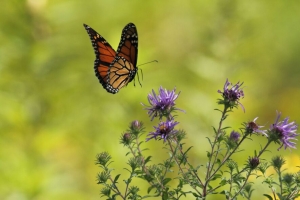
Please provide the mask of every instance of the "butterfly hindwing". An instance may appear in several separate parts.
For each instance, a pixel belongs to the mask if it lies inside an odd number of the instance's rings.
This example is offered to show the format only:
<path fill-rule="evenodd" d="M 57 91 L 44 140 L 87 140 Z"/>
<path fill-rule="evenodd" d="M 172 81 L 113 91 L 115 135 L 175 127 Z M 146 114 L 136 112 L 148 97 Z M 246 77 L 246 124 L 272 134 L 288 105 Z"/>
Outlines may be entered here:
<path fill-rule="evenodd" d="M 131 23 L 127 24 L 122 32 L 121 39 L 117 52 L 113 49 L 110 45 L 103 37 L 90 27 L 84 24 L 84 26 L 88 33 L 92 42 L 95 51 L 96 57 L 94 68 L 95 68 L 95 73 L 103 87 L 109 92 L 114 94 L 118 92 L 122 87 L 126 86 L 129 82 L 133 80 L 137 71 L 136 62 L 137 64 L 138 42 L 137 31 L 135 25 Z"/>

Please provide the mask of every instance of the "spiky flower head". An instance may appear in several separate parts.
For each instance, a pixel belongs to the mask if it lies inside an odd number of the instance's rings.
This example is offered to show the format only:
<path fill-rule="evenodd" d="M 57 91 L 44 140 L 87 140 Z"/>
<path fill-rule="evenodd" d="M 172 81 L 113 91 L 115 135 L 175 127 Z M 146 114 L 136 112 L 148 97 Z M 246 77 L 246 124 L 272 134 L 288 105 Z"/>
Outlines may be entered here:
<path fill-rule="evenodd" d="M 237 131 L 232 131 L 226 141 L 227 144 L 230 149 L 234 149 L 237 145 L 240 138 L 240 133 L 236 132 Z"/>
<path fill-rule="evenodd" d="M 127 133 L 122 134 L 120 139 L 120 143 L 126 146 L 129 146 L 131 144 L 132 140 L 133 139 L 132 134 L 131 134 L 127 132 Z"/>
<path fill-rule="evenodd" d="M 152 121 L 154 117 L 159 117 L 159 119 L 162 119 L 162 117 L 166 117 L 168 119 L 172 119 L 171 111 L 172 112 L 176 110 L 184 111 L 175 107 L 175 101 L 178 97 L 180 93 L 180 91 L 177 95 L 176 92 L 175 94 L 176 88 L 175 88 L 171 91 L 168 90 L 161 87 L 160 86 L 158 95 L 156 94 L 154 90 L 152 90 L 152 93 L 148 94 L 148 102 L 150 103 L 150 107 L 143 104 L 141 104 L 147 108 L 144 109 L 148 110 L 148 114 L 151 118 Z"/>
<path fill-rule="evenodd" d="M 239 104 L 245 113 L 245 110 L 243 106 L 239 101 L 240 99 L 244 97 L 244 93 L 241 87 L 244 84 L 239 82 L 234 85 L 228 81 L 228 79 L 227 78 L 223 88 L 223 91 L 219 90 L 218 89 L 218 93 L 222 94 L 223 99 L 218 102 L 219 104 L 223 104 L 228 107 L 233 108 L 233 107 L 237 107 Z"/>
<path fill-rule="evenodd" d="M 235 131 L 233 131 L 230 133 L 229 140 L 236 142 L 238 142 L 240 137 L 240 134 L 237 132 Z"/>
<path fill-rule="evenodd" d="M 253 170 L 258 166 L 260 162 L 259 158 L 255 156 L 256 157 L 249 157 L 248 162 L 248 167 L 252 170 Z"/>
<path fill-rule="evenodd" d="M 95 163 L 102 166 L 106 166 L 111 158 L 111 157 L 107 152 L 103 152 L 101 153 L 96 156 L 96 160 Z"/>
<path fill-rule="evenodd" d="M 283 121 L 279 121 L 281 114 L 281 112 L 277 112 L 277 116 L 275 121 L 274 124 L 271 125 L 270 130 L 269 137 L 270 135 L 269 140 L 279 144 L 281 143 L 281 145 L 278 149 L 278 150 L 282 148 L 284 146 L 285 149 L 290 148 L 296 148 L 296 143 L 291 140 L 297 140 L 296 138 L 299 134 L 296 133 L 296 132 L 298 128 L 297 124 L 293 121 L 291 122 L 287 122 L 289 121 L 289 117 L 286 117 Z"/>
<path fill-rule="evenodd" d="M 276 156 L 274 157 L 273 157 L 271 161 L 271 165 L 274 167 L 277 172 L 280 172 L 282 167 L 285 163 L 286 161 L 280 156 Z"/>
<path fill-rule="evenodd" d="M 268 137 L 267 132 L 266 134 L 266 130 L 262 130 L 260 129 L 264 127 L 265 126 L 261 126 L 256 123 L 256 121 L 258 118 L 257 116 L 254 120 L 247 123 L 244 123 L 245 129 L 245 134 L 251 134 L 255 133 L 264 135 L 264 136 Z"/>
<path fill-rule="evenodd" d="M 172 136 L 172 135 L 177 133 L 179 131 L 175 130 L 174 131 L 174 127 L 180 122 L 176 122 L 172 120 L 168 120 L 164 122 L 160 122 L 156 128 L 154 125 L 155 131 L 153 132 L 151 132 L 147 135 L 150 137 L 145 140 L 148 141 L 153 138 L 157 140 L 158 139 L 163 139 L 164 141 L 164 142 Z"/>
<path fill-rule="evenodd" d="M 129 126 L 129 130 L 128 131 L 132 134 L 136 136 L 143 132 L 144 127 L 142 122 L 137 120 L 135 120 L 131 122 Z"/>

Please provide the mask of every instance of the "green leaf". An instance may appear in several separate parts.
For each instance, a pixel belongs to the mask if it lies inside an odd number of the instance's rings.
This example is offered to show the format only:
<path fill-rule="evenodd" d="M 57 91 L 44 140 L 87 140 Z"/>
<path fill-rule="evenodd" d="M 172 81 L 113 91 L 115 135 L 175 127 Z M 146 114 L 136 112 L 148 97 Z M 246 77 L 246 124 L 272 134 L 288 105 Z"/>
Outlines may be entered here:
<path fill-rule="evenodd" d="M 152 156 L 148 156 L 144 161 L 145 164 L 149 162 Z"/>
<path fill-rule="evenodd" d="M 163 185 L 165 185 L 172 180 L 171 178 L 167 178 L 163 180 Z"/>
<path fill-rule="evenodd" d="M 224 190 L 219 193 L 221 194 L 226 194 L 224 195 L 228 194 L 228 191 L 227 190 Z"/>
<path fill-rule="evenodd" d="M 116 175 L 116 176 L 113 182 L 113 183 L 117 183 L 117 181 L 119 178 L 121 174 L 120 174 Z"/>
<path fill-rule="evenodd" d="M 116 200 L 116 197 L 121 195 L 117 194 L 114 194 L 113 196 L 112 194 L 112 198 L 109 199 L 111 200 Z"/>
<path fill-rule="evenodd" d="M 213 146 L 212 142 L 211 142 L 210 138 L 206 137 L 206 138 L 208 141 L 211 147 Z"/>
<path fill-rule="evenodd" d="M 168 200 L 168 193 L 167 192 L 163 192 L 162 199 L 163 200 Z"/>
<path fill-rule="evenodd" d="M 150 186 L 147 190 L 148 195 L 154 187 L 155 189 L 155 186 Z"/>
<path fill-rule="evenodd" d="M 219 184 L 221 186 L 226 185 L 227 181 L 228 180 L 223 179 Z"/>
<path fill-rule="evenodd" d="M 124 181 L 127 185 L 131 183 L 132 179 L 130 177 L 128 180 L 124 180 Z"/>
<path fill-rule="evenodd" d="M 217 159 L 216 162 L 219 166 L 221 164 L 221 160 L 219 159 Z"/>
<path fill-rule="evenodd" d="M 270 195 L 266 194 L 262 194 L 270 200 L 274 200 L 273 199 Z"/>
<path fill-rule="evenodd" d="M 187 154 L 190 149 L 194 147 L 192 146 L 190 147 L 183 153 L 184 155 Z"/>
<path fill-rule="evenodd" d="M 210 152 L 207 152 L 207 156 L 209 159 L 211 155 Z"/>
<path fill-rule="evenodd" d="M 220 174 L 215 174 L 211 179 L 211 180 L 215 180 L 222 177 L 222 175 Z"/>
<path fill-rule="evenodd" d="M 192 192 L 193 196 L 198 197 L 202 197 L 198 195 L 200 194 L 198 194 L 194 192 L 193 193 Z"/>

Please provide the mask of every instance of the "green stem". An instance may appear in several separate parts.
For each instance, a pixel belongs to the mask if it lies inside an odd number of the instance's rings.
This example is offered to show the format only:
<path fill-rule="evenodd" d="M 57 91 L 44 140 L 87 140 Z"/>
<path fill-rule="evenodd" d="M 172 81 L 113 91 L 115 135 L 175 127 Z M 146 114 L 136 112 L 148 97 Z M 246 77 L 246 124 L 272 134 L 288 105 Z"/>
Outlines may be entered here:
<path fill-rule="evenodd" d="M 203 182 L 201 180 L 198 175 L 195 171 L 193 167 L 188 161 L 187 159 L 187 162 L 188 166 L 193 170 L 191 170 L 194 175 L 197 179 L 201 186 L 204 186 Z M 180 152 L 183 157 L 184 155 L 184 154 L 180 148 Z"/>
<path fill-rule="evenodd" d="M 226 162 L 233 154 L 238 148 L 246 137 L 247 136 L 244 136 L 237 145 L 227 156 L 227 157 L 225 156 L 222 161 L 220 165 L 221 166 L 218 166 L 214 172 L 213 172 L 209 178 L 210 181 L 211 177 L 213 177 L 217 172 Z"/>
<path fill-rule="evenodd" d="M 251 170 L 250 169 L 249 173 L 248 173 L 243 185 L 241 187 L 239 190 L 240 191 L 237 191 L 235 195 L 231 198 L 230 198 L 227 200 L 234 199 L 235 199 L 236 196 L 240 194 L 240 193 L 247 183 L 248 180 L 251 174 Z"/>
<path fill-rule="evenodd" d="M 283 187 L 282 186 L 282 175 L 280 169 L 278 170 L 279 182 L 280 190 L 280 194 L 282 194 Z"/>
<path fill-rule="evenodd" d="M 214 154 L 214 152 L 215 146 L 219 137 L 221 133 L 221 130 L 222 124 L 224 120 L 225 116 L 229 107 L 228 108 L 225 104 L 222 114 L 219 124 L 219 125 L 216 136 L 211 148 L 211 154 L 209 158 L 207 169 L 206 177 L 205 179 L 206 181 L 203 188 L 203 196 L 205 197 L 207 192 L 206 188 L 208 184 L 211 177 L 211 173 L 213 169 L 214 165 L 214 163 L 212 163 L 212 158 Z M 215 158 L 214 162 L 216 160 L 216 156 Z M 215 172 L 216 174 L 216 171 Z"/>
<path fill-rule="evenodd" d="M 109 178 L 112 183 L 112 186 L 107 185 L 108 187 L 114 191 L 114 193 L 119 194 L 120 195 L 122 199 L 126 199 L 126 193 L 125 191 L 125 196 L 122 195 L 118 188 L 115 184 L 111 177 L 111 175 Z"/>
<path fill-rule="evenodd" d="M 195 188 L 194 184 L 191 183 L 189 179 L 184 176 L 184 172 L 180 165 L 180 164 L 175 155 L 175 151 L 174 151 L 170 141 L 169 139 L 168 142 L 170 147 L 171 153 L 172 151 L 172 156 L 174 156 L 174 159 L 182 174 L 184 179 L 186 180 L 184 181 L 187 181 L 192 188 L 196 191 L 197 191 L 198 194 L 201 195 L 200 191 L 198 191 L 196 187 Z M 178 143 L 176 141 L 176 143 L 178 147 Z"/>

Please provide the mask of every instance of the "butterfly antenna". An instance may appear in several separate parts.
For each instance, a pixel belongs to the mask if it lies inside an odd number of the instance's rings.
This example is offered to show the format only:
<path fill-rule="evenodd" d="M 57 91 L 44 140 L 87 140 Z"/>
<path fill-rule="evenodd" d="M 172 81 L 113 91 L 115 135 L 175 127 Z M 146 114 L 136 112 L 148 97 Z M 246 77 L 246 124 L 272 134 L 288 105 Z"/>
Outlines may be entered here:
<path fill-rule="evenodd" d="M 136 67 L 138 67 L 142 65 L 148 64 L 154 62 L 159 62 L 156 60 L 155 60 L 141 64 Z M 139 76 L 138 70 L 137 71 L 137 75 L 138 81 L 141 87 L 142 87 L 142 85 L 140 81 Z M 139 68 L 140 72 L 141 70 L 142 79 L 143 81 L 143 72 L 141 68 Z M 135 78 L 134 80 L 134 87 L 135 85 Z"/>
<path fill-rule="evenodd" d="M 159 62 L 156 60 L 152 60 L 154 61 L 150 61 L 139 65 L 137 67 L 147 64 L 154 62 Z"/>

